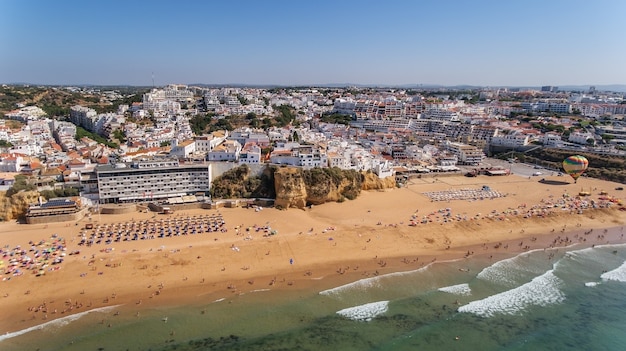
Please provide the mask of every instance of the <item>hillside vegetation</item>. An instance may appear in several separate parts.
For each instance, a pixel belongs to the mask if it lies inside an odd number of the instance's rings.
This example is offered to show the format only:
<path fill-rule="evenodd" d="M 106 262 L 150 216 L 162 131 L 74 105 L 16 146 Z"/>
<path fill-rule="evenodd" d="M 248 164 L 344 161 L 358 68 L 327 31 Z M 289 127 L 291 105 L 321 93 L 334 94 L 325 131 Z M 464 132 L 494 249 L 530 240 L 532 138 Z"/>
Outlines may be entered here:
<path fill-rule="evenodd" d="M 626 159 L 618 156 L 607 156 L 581 152 L 579 153 L 574 153 L 570 150 L 548 149 L 538 149 L 525 154 L 520 152 L 514 156 L 521 162 L 526 162 L 540 165 L 549 169 L 555 169 L 562 170 L 562 161 L 569 156 L 576 154 L 581 155 L 587 158 L 589 162 L 589 166 L 585 174 L 592 177 L 626 184 Z"/>

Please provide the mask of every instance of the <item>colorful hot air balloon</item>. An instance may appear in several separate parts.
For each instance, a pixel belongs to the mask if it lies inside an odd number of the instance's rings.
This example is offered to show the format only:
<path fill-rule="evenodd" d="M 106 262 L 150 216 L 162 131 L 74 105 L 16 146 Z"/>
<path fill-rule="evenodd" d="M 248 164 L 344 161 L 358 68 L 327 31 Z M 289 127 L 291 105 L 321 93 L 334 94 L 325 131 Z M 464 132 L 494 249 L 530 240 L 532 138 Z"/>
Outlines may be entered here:
<path fill-rule="evenodd" d="M 577 179 L 584 173 L 588 166 L 588 160 L 584 157 L 579 155 L 575 155 L 567 158 L 563 161 L 563 168 L 567 174 L 568 174 L 574 179 L 576 184 Z"/>

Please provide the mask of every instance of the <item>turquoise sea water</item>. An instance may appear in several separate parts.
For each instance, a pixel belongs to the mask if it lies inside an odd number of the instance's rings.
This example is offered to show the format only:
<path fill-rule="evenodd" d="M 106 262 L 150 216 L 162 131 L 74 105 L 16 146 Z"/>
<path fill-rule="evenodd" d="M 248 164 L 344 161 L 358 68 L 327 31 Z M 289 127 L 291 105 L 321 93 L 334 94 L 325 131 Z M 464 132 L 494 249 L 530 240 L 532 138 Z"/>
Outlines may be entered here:
<path fill-rule="evenodd" d="M 83 314 L 18 333 L 0 336 L 0 350 L 356 350 L 626 350 L 626 243 L 588 248 L 580 246 L 548 250 L 537 250 L 514 256 L 474 257 L 464 260 L 434 263 L 415 271 L 391 274 L 359 280 L 343 286 L 306 292 L 261 290 L 236 297 L 230 296 L 193 306 L 144 310 L 140 316 L 113 316 L 115 307 Z"/>

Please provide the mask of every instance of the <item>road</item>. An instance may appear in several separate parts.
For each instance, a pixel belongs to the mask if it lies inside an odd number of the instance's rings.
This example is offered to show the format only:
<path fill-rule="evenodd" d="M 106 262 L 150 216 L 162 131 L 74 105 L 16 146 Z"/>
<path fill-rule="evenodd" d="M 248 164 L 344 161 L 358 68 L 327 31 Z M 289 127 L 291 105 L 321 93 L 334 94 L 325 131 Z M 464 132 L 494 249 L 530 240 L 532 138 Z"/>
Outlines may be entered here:
<path fill-rule="evenodd" d="M 509 163 L 508 161 L 491 158 L 486 158 L 482 163 L 481 167 L 501 167 L 505 169 L 510 169 L 511 174 L 517 175 L 525 177 L 529 177 L 538 172 L 543 173 L 539 177 L 543 176 L 558 175 L 560 171 L 551 170 L 542 168 L 537 170 L 534 165 L 530 164 L 518 163 L 519 162 Z"/>

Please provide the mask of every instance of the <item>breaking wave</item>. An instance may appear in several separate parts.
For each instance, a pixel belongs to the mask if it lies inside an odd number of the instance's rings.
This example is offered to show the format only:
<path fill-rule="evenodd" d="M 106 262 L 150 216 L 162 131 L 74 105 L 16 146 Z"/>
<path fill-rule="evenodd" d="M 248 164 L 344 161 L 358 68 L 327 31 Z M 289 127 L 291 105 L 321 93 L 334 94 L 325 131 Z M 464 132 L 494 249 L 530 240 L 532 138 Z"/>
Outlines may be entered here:
<path fill-rule="evenodd" d="M 380 301 L 344 309 L 336 312 L 338 314 L 349 319 L 357 321 L 369 321 L 373 318 L 387 312 L 388 308 L 389 301 Z"/>
<path fill-rule="evenodd" d="M 600 277 L 605 280 L 611 280 L 615 281 L 626 282 L 626 263 L 625 261 L 622 265 L 615 269 L 614 270 L 603 273 Z"/>
<path fill-rule="evenodd" d="M 496 314 L 508 314 L 513 315 L 523 311 L 526 307 L 534 305 L 543 306 L 562 302 L 565 298 L 558 286 L 562 284 L 560 279 L 554 275 L 552 269 L 542 275 L 535 278 L 530 282 L 513 289 L 472 302 L 459 308 L 457 312 L 470 313 L 485 317 L 490 317 Z"/>
<path fill-rule="evenodd" d="M 440 291 L 452 294 L 458 295 L 462 295 L 467 296 L 471 295 L 471 290 L 469 286 L 469 284 L 465 283 L 461 284 L 450 286 L 439 288 L 438 291 Z"/>

